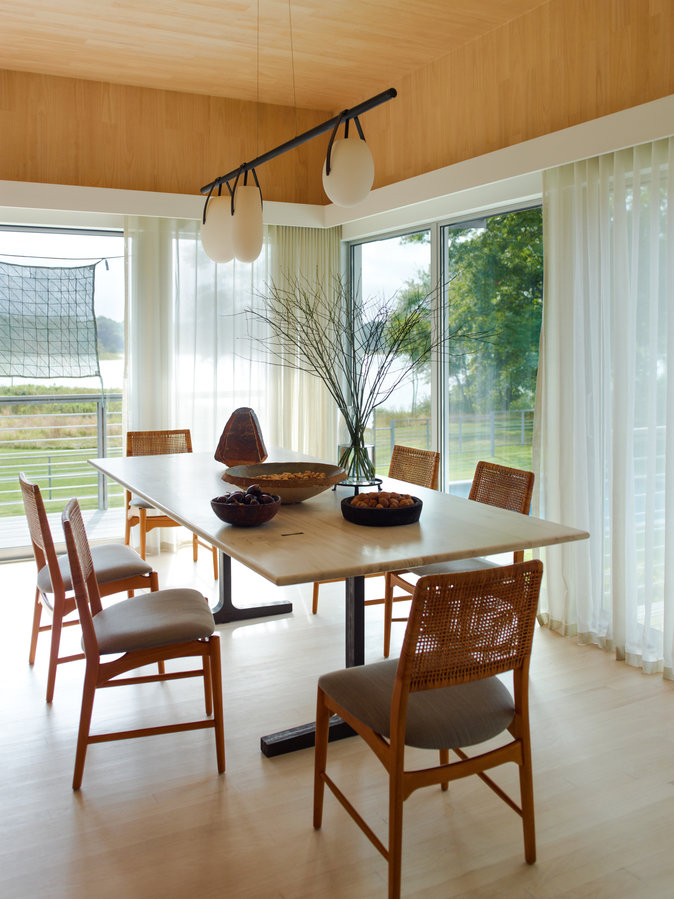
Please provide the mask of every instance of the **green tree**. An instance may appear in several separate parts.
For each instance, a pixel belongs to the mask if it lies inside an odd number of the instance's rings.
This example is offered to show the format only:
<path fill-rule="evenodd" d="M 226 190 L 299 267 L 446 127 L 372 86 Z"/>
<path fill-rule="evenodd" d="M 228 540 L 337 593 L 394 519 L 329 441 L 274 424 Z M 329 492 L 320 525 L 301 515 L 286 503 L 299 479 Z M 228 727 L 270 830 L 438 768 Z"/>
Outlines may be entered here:
<path fill-rule="evenodd" d="M 470 322 L 473 333 L 483 335 L 479 341 L 472 340 L 450 356 L 450 401 L 466 413 L 529 408 L 534 403 L 542 307 L 543 269 L 542 211 L 538 208 L 489 217 L 484 226 L 447 229 L 447 279 L 446 292 L 450 329 L 454 321 Z M 418 279 L 401 292 L 401 302 L 405 303 L 406 291 L 426 290 L 425 276 L 421 272 Z M 425 233 L 408 236 L 410 242 L 428 240 Z"/>
<path fill-rule="evenodd" d="M 124 327 L 122 322 L 115 321 L 105 316 L 97 316 L 96 321 L 97 329 L 99 358 L 122 355 L 124 351 Z"/>

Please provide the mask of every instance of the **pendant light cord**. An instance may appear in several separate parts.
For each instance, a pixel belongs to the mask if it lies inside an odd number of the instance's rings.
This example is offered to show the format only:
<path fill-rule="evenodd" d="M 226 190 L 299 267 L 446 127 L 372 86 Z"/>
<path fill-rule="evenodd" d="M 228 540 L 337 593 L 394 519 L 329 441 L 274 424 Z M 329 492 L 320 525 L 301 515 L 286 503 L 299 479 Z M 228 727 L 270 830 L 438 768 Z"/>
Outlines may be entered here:
<path fill-rule="evenodd" d="M 291 5 L 291 0 L 288 0 L 288 8 L 289 28 L 290 40 L 291 62 L 293 96 L 293 103 L 295 123 L 295 136 L 299 133 L 297 104 L 296 95 L 296 86 L 295 69 L 294 52 L 293 31 Z"/>

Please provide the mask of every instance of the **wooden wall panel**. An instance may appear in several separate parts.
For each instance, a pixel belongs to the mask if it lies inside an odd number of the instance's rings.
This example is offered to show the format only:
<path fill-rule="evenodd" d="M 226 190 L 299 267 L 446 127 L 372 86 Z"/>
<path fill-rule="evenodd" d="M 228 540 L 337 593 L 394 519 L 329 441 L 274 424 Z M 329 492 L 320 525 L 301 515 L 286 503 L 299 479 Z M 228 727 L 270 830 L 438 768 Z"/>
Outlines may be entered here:
<path fill-rule="evenodd" d="M 326 119 L 324 111 L 298 110 L 297 121 L 292 108 L 255 104 L 250 102 L 0 70 L 0 179 L 193 194 L 198 194 L 201 186 L 261 153 L 289 139 Z M 265 165 L 259 172 L 265 199 L 302 203 L 325 203 L 320 177 L 327 137 L 312 142 Z"/>
<path fill-rule="evenodd" d="M 399 98 L 363 116 L 363 124 L 376 161 L 376 187 L 493 151 L 674 93 L 674 0 L 553 0 L 395 83 Z"/>
<path fill-rule="evenodd" d="M 552 0 L 544 5 L 400 80 L 397 99 L 364 115 L 362 123 L 375 158 L 378 187 L 674 93 L 674 0 Z M 32 181 L 196 194 L 203 183 L 295 135 L 295 111 L 286 107 L 264 106 L 260 108 L 260 135 L 256 142 L 256 106 L 249 102 L 6 71 L 0 73 L 0 179 Z M 326 203 L 320 178 L 326 135 L 264 166 L 260 173 L 266 199 L 306 203 Z M 324 111 L 299 110 L 297 131 L 302 131 L 327 118 Z"/>

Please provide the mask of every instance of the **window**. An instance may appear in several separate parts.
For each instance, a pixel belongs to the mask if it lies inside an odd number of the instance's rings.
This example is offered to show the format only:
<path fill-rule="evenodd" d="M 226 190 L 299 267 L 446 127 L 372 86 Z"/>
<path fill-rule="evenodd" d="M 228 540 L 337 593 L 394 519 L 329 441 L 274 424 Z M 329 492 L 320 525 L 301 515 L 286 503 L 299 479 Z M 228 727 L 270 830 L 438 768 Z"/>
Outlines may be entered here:
<path fill-rule="evenodd" d="M 467 496 L 476 463 L 480 458 L 530 470 L 535 392 L 542 307 L 543 274 L 542 213 L 538 207 L 456 224 L 449 224 L 351 246 L 351 275 L 355 294 L 361 298 L 366 318 L 368 305 L 395 295 L 400 304 L 416 292 L 430 293 L 434 286 L 433 271 L 440 271 L 439 326 L 449 335 L 462 328 L 469 336 L 450 340 L 436 368 L 424 364 L 376 410 L 369 438 L 376 446 L 376 466 L 379 474 L 387 471 L 392 445 L 399 443 L 427 448 L 436 443 L 441 447 L 443 483 L 448 490 Z"/>
<path fill-rule="evenodd" d="M 17 377 L 0 377 L 0 516 L 22 515 L 23 511 L 17 476 L 20 470 L 40 485 L 48 511 L 60 511 L 65 500 L 74 494 L 78 495 L 84 508 L 103 508 L 107 505 L 121 505 L 122 488 L 110 484 L 110 496 L 103 481 L 86 462 L 91 456 L 121 454 L 121 415 L 124 362 L 124 241 L 122 231 L 114 231 L 6 226 L 0 229 L 0 261 L 24 266 L 77 267 L 103 260 L 96 268 L 94 301 L 100 365 L 106 401 L 102 402 L 100 381 L 97 377 L 48 379 Z"/>

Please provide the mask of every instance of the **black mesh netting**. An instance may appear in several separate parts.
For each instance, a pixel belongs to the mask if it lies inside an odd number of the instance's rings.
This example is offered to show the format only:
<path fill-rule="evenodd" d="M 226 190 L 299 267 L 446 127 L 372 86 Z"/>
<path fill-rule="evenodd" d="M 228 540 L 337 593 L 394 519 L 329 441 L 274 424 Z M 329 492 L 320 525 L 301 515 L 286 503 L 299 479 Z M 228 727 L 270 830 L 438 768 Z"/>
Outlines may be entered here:
<path fill-rule="evenodd" d="M 94 304 L 95 264 L 72 268 L 24 266 L 0 262 L 0 376 L 18 377 L 57 378 L 100 377 Z"/>

